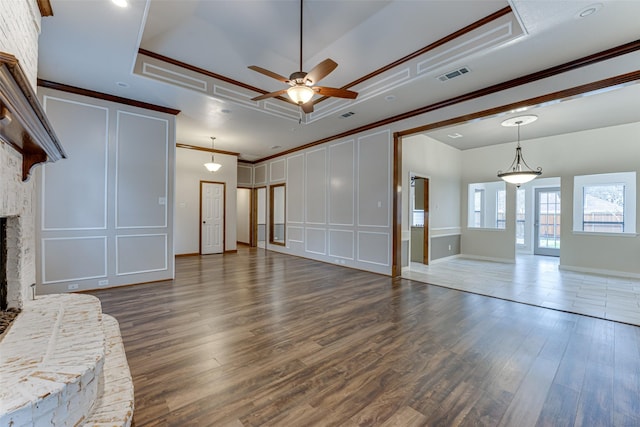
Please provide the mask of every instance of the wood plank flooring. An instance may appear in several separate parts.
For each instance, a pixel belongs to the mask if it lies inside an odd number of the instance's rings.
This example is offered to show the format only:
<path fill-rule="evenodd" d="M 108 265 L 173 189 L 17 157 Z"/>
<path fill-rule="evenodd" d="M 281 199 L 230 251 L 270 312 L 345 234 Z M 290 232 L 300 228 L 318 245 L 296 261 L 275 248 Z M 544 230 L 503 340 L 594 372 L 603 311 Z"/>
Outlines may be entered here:
<path fill-rule="evenodd" d="M 237 254 L 176 259 L 176 280 L 93 292 L 102 300 L 103 311 L 118 318 L 134 382 L 136 399 L 135 426 L 597 426 L 640 426 L 640 327 L 511 302 L 402 279 L 396 279 L 280 254 L 241 247 Z"/>

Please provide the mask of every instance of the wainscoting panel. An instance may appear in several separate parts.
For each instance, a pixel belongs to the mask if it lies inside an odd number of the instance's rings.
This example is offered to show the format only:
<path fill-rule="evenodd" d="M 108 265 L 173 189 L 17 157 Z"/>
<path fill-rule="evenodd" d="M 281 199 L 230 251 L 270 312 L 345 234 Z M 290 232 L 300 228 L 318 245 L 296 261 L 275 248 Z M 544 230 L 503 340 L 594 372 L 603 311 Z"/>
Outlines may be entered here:
<path fill-rule="evenodd" d="M 44 164 L 41 176 L 42 202 L 42 230 L 72 230 L 105 229 L 107 225 L 107 161 L 108 139 L 108 109 L 83 103 L 51 97 L 44 97 L 43 102 L 47 115 L 63 145 L 68 157 L 61 162 Z M 64 192 L 54 190 L 64 188 Z M 72 122 L 67 119 L 73 117 Z"/>
<path fill-rule="evenodd" d="M 280 182 L 286 180 L 286 162 L 284 158 L 282 159 L 276 160 L 270 163 L 270 182 Z"/>
<path fill-rule="evenodd" d="M 391 143 L 389 131 L 384 131 L 358 138 L 358 225 L 372 227 L 390 227 L 391 178 L 390 173 Z"/>
<path fill-rule="evenodd" d="M 326 186 L 326 147 L 306 152 L 306 194 L 309 195 L 306 201 L 305 219 L 307 224 L 326 224 Z"/>
<path fill-rule="evenodd" d="M 261 164 L 263 165 L 255 166 L 254 171 L 254 185 L 263 185 L 267 183 L 266 168 L 266 164 Z"/>
<path fill-rule="evenodd" d="M 237 185 L 240 186 L 251 187 L 253 184 L 253 167 L 249 165 L 245 165 L 238 162 L 237 169 Z"/>
<path fill-rule="evenodd" d="M 354 258 L 354 232 L 351 230 L 335 230 L 331 229 L 329 232 L 329 256 L 353 260 Z"/>
<path fill-rule="evenodd" d="M 461 237 L 458 233 L 458 235 L 453 235 L 435 236 L 431 238 L 431 244 L 430 248 L 431 260 L 434 260 L 460 254 L 460 241 Z"/>
<path fill-rule="evenodd" d="M 358 261 L 374 264 L 386 266 L 390 265 L 390 237 L 389 233 L 375 232 L 370 232 L 358 231 Z"/>
<path fill-rule="evenodd" d="M 167 120 L 122 111 L 118 111 L 117 122 L 116 211 L 116 228 L 138 228 L 167 227 L 168 146 L 168 124 Z"/>
<path fill-rule="evenodd" d="M 61 282 L 107 277 L 107 239 L 103 236 L 88 236 L 81 237 L 46 238 L 41 240 L 42 284 L 48 284 Z"/>
<path fill-rule="evenodd" d="M 168 261 L 167 252 L 167 234 L 141 234 L 139 235 L 116 236 L 116 274 L 121 275 L 152 272 L 166 270 Z"/>
<path fill-rule="evenodd" d="M 311 253 L 322 255 L 326 255 L 326 230 L 321 228 L 313 228 L 307 227 L 305 231 L 306 232 L 305 245 L 305 251 Z"/>
<path fill-rule="evenodd" d="M 174 275 L 174 214 L 175 119 L 174 115 L 43 87 L 38 87 L 38 96 L 68 155 L 67 159 L 35 169 L 36 188 L 38 201 L 35 211 L 35 236 L 37 244 L 33 255 L 37 266 L 34 279 L 38 295 L 104 288 L 171 279 Z M 207 153 L 184 149 L 198 157 L 197 170 L 203 169 L 200 159 L 207 159 Z M 227 171 L 237 176 L 235 156 L 224 156 L 233 158 L 233 167 Z"/>
<path fill-rule="evenodd" d="M 288 226 L 287 229 L 287 241 L 290 242 L 303 243 L 304 241 L 304 228 L 299 226 Z"/>
<path fill-rule="evenodd" d="M 338 225 L 353 226 L 354 222 L 355 177 L 354 176 L 355 170 L 354 166 L 355 154 L 355 140 L 351 140 L 329 146 L 329 223 L 332 225 Z"/>
<path fill-rule="evenodd" d="M 304 219 L 304 155 L 298 154 L 287 158 L 287 181 L 286 190 L 287 194 L 286 198 L 287 212 L 286 219 L 288 223 L 303 223 Z"/>

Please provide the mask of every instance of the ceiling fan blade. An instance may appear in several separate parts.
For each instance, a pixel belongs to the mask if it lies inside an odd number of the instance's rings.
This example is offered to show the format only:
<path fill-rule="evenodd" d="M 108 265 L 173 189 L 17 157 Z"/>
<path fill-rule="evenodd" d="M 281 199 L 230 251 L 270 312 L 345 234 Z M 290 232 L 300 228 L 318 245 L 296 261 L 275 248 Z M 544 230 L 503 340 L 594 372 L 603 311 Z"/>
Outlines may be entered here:
<path fill-rule="evenodd" d="M 310 101 L 306 103 L 301 105 L 301 107 L 304 113 L 308 114 L 313 112 L 314 110 L 314 105 L 312 101 Z"/>
<path fill-rule="evenodd" d="M 358 96 L 358 93 L 350 90 L 336 88 L 315 86 L 314 85 L 313 90 L 319 94 L 324 96 L 328 96 L 341 98 L 354 99 Z"/>
<path fill-rule="evenodd" d="M 263 100 L 269 98 L 276 97 L 285 94 L 287 91 L 287 89 L 283 89 L 278 91 L 265 94 L 252 98 L 251 101 L 258 101 Z"/>
<path fill-rule="evenodd" d="M 273 72 L 258 66 L 253 65 L 248 67 L 248 68 L 252 70 L 280 81 L 285 83 L 289 83 L 289 79 L 285 78 L 285 77 Z"/>
<path fill-rule="evenodd" d="M 319 81 L 325 77 L 335 69 L 339 65 L 332 60 L 328 58 L 317 65 L 313 69 L 307 73 L 307 75 L 305 79 L 311 81 L 311 84 L 315 84 Z"/>

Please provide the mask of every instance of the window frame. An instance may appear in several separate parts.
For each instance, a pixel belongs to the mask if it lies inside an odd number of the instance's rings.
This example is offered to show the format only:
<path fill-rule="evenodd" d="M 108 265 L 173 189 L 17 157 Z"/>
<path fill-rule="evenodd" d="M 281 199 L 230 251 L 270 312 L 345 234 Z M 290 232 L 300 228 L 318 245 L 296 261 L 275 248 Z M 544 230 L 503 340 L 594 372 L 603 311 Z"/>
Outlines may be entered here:
<path fill-rule="evenodd" d="M 574 183 L 573 212 L 573 221 L 572 230 L 574 234 L 613 236 L 636 236 L 636 171 L 630 172 L 622 172 L 574 176 Z M 622 185 L 624 190 L 623 198 L 624 202 L 623 209 L 623 231 L 590 231 L 584 229 L 584 212 L 585 188 L 609 185 Z"/>

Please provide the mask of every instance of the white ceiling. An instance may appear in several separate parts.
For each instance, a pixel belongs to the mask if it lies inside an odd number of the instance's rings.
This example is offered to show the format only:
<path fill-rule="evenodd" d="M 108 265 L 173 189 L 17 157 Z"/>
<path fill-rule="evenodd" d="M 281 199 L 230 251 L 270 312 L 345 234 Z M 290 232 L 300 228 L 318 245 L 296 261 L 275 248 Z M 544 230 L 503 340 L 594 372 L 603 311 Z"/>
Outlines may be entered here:
<path fill-rule="evenodd" d="M 324 86 L 341 87 L 457 31 L 505 7 L 514 9 L 502 27 L 488 25 L 479 29 L 475 39 L 455 39 L 441 48 L 350 88 L 361 93 L 355 101 L 329 99 L 316 104 L 316 113 L 302 118 L 296 106 L 279 100 L 256 103 L 247 101 L 258 92 L 188 72 L 189 78 L 201 77 L 219 92 L 204 93 L 144 75 L 140 70 L 144 57 L 138 56 L 138 47 L 268 92 L 282 89 L 284 84 L 246 68 L 254 64 L 286 76 L 299 68 L 299 1 L 293 0 L 130 0 L 128 8 L 118 8 L 109 0 L 51 0 L 54 16 L 42 19 L 38 78 L 182 110 L 177 119 L 177 139 L 180 143 L 209 147 L 211 136 L 216 136 L 216 148 L 241 153 L 242 159 L 255 160 L 368 124 L 640 39 L 640 1 L 600 0 L 597 13 L 581 19 L 577 15 L 594 1 L 494 0 L 307 0 L 304 4 L 304 39 L 303 68 L 307 71 L 324 59 L 333 58 L 340 66 L 320 83 Z M 532 108 L 526 114 L 537 114 L 540 119 L 521 131 L 524 139 L 640 121 L 640 84 L 628 84 L 623 87 Z M 499 126 L 507 116 L 495 116 L 428 132 L 429 136 L 462 150 L 515 140 L 514 129 Z M 533 84 L 509 94 L 510 99 L 527 99 L 587 82 L 591 75 L 594 79 L 640 69 L 638 56 L 631 54 L 603 64 L 594 64 L 540 85 Z M 438 114 L 413 118 L 411 127 L 465 114 L 474 106 L 447 107 Z M 446 82 L 438 81 L 437 76 L 465 65 L 472 72 Z M 511 102 L 497 94 L 478 104 L 476 110 Z M 434 64 L 423 72 L 417 72 L 422 64 Z M 346 112 L 356 113 L 347 119 L 339 117 Z M 511 33 L 498 36 L 507 27 Z M 455 57 L 456 48 L 464 54 Z"/>

